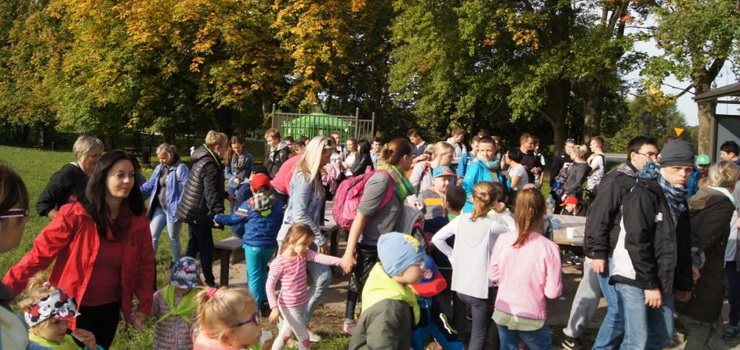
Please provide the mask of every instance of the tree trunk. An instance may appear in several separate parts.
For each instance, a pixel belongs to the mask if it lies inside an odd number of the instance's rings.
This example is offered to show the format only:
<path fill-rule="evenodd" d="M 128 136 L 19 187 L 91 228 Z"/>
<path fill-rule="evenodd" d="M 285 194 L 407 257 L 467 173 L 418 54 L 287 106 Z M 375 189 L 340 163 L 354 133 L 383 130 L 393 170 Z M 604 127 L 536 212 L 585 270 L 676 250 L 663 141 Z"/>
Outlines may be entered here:
<path fill-rule="evenodd" d="M 706 154 L 712 156 L 710 153 L 712 147 L 711 143 L 712 127 L 712 123 L 714 118 L 713 114 L 716 104 L 713 102 L 701 102 L 697 103 L 698 109 L 699 133 L 698 138 L 698 154 Z"/>
<path fill-rule="evenodd" d="M 600 134 L 600 118 L 603 102 L 603 96 L 602 91 L 598 91 L 585 99 L 583 108 L 584 124 L 584 140 L 590 139 L 592 137 Z"/>

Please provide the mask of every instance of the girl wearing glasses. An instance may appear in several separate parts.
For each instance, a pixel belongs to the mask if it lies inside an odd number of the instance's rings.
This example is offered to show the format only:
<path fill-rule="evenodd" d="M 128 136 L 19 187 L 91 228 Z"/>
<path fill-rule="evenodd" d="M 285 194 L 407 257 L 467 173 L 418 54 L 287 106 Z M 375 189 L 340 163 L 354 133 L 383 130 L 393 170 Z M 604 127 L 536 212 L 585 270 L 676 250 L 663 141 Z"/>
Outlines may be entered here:
<path fill-rule="evenodd" d="M 197 320 L 193 328 L 193 350 L 238 350 L 260 342 L 261 330 L 257 306 L 255 301 L 245 288 L 212 287 L 197 293 Z M 267 348 L 266 343 L 262 348 Z"/>

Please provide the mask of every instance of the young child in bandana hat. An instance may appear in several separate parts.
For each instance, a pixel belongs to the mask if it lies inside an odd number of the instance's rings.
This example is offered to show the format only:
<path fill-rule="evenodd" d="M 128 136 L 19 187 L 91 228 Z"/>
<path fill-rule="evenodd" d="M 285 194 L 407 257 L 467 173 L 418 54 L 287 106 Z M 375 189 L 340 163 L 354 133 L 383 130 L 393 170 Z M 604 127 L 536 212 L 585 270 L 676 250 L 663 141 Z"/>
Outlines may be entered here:
<path fill-rule="evenodd" d="M 84 344 L 84 350 L 103 350 L 103 348 L 97 345 L 94 334 L 89 331 L 81 329 L 75 329 L 71 334 L 67 334 L 70 321 L 78 316 L 77 303 L 75 299 L 70 297 L 64 290 L 55 288 L 45 281 L 43 274 L 38 274 L 29 282 L 26 299 L 22 300 L 19 305 L 24 311 L 24 318 L 29 327 L 29 350 L 76 350 L 83 349 L 78 343 Z"/>
<path fill-rule="evenodd" d="M 151 315 L 155 324 L 155 331 L 153 343 L 153 349 L 173 350 L 178 349 L 189 349 L 193 347 L 191 334 L 190 330 L 196 313 L 197 305 L 197 293 L 194 289 L 199 283 L 200 267 L 195 259 L 191 257 L 181 257 L 173 267 L 169 284 L 155 293 Z"/>
<path fill-rule="evenodd" d="M 277 199 L 273 193 L 269 177 L 265 174 L 254 174 L 250 183 L 254 195 L 240 205 L 237 211 L 230 215 L 215 215 L 214 222 L 218 225 L 242 225 L 241 232 L 236 233 L 243 238 L 243 246 L 247 268 L 246 274 L 249 290 L 256 300 L 257 304 L 261 309 L 262 315 L 266 316 L 270 310 L 265 288 L 268 276 L 267 266 L 278 246 L 276 238 L 282 224 L 284 203 Z"/>
<path fill-rule="evenodd" d="M 420 310 L 416 297 L 410 286 L 419 283 L 422 278 L 422 268 L 425 256 L 421 243 L 411 236 L 396 232 L 381 234 L 377 245 L 379 262 L 375 264 L 367 279 L 362 292 L 362 311 L 349 345 L 350 350 L 365 349 L 386 349 L 409 350 L 411 343 L 412 326 L 419 323 L 420 317 Z"/>

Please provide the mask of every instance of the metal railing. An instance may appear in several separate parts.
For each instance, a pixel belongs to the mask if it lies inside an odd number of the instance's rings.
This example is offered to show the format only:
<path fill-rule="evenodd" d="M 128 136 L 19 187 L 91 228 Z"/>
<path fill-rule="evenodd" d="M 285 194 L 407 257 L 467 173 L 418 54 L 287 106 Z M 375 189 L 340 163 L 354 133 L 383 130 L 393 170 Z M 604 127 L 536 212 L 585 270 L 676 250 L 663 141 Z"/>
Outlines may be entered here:
<path fill-rule="evenodd" d="M 360 115 L 359 108 L 357 108 L 354 115 L 334 115 L 319 113 L 288 113 L 276 111 L 276 106 L 273 105 L 271 116 L 271 127 L 277 129 L 283 137 L 287 136 L 291 136 L 297 139 L 302 136 L 310 138 L 320 135 L 328 135 L 335 131 L 340 133 L 343 141 L 350 137 L 358 139 L 365 138 L 371 141 L 375 134 L 375 113 L 372 113 L 371 119 L 360 119 Z"/>

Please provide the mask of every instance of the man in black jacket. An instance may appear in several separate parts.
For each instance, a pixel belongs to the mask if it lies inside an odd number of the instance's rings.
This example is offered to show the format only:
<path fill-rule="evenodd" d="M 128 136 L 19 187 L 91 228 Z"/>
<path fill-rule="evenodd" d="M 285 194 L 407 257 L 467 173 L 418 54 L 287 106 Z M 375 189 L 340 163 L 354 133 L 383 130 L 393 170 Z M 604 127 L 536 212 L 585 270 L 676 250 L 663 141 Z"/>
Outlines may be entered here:
<path fill-rule="evenodd" d="M 629 349 L 663 349 L 670 341 L 673 335 L 673 298 L 679 301 L 689 301 L 693 287 L 691 259 L 691 224 L 686 200 L 687 184 L 693 170 L 694 155 L 691 145 L 687 142 L 679 139 L 666 144 L 660 155 L 660 167 L 645 167 L 638 172 L 637 176 L 641 181 L 623 198 L 621 228 L 612 257 L 613 266 L 610 281 L 615 287 L 624 323 L 624 335 L 621 347 Z"/>
<path fill-rule="evenodd" d="M 226 193 L 224 189 L 224 172 L 220 157 L 226 150 L 228 146 L 228 139 L 226 135 L 212 130 L 208 132 L 204 144 L 195 150 L 191 156 L 192 166 L 189 177 L 176 213 L 177 219 L 189 224 L 189 239 L 185 256 L 195 257 L 199 252 L 205 283 L 209 286 L 215 286 L 215 278 L 212 271 L 212 257 L 214 246 L 212 233 L 213 217 L 217 214 L 224 214 L 224 202 Z"/>
<path fill-rule="evenodd" d="M 635 173 L 648 162 L 657 161 L 658 150 L 654 139 L 641 136 L 629 141 L 627 151 L 627 162 L 605 176 L 600 185 L 600 191 L 589 210 L 585 228 L 584 251 L 587 257 L 584 263 L 584 275 L 580 283 L 573 302 L 570 316 L 567 326 L 564 330 L 565 337 L 563 347 L 569 349 L 574 349 L 580 335 L 592 318 L 602 294 L 609 305 L 593 349 L 613 349 L 618 348 L 623 336 L 623 323 L 618 307 L 614 286 L 609 284 L 609 260 L 618 238 L 620 229 L 622 198 L 636 185 Z"/>

